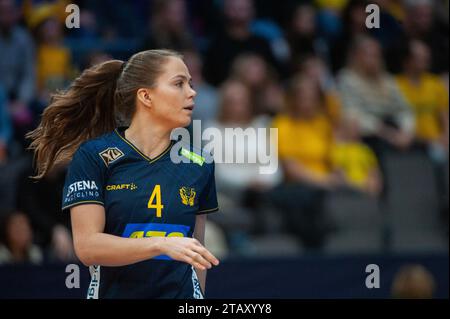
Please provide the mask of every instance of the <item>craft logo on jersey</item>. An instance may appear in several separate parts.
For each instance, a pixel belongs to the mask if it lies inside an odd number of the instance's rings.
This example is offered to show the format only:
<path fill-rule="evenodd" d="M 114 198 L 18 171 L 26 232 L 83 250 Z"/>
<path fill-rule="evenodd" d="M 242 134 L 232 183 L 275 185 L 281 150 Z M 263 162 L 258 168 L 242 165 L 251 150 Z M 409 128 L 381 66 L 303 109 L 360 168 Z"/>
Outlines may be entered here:
<path fill-rule="evenodd" d="M 107 191 L 126 190 L 135 190 L 138 188 L 136 184 L 132 183 L 128 184 L 121 184 L 107 185 L 106 188 Z"/>
<path fill-rule="evenodd" d="M 125 155 L 124 154 L 120 149 L 116 148 L 118 147 L 114 147 L 112 148 L 108 148 L 103 151 L 99 153 L 100 156 L 104 162 L 106 166 L 115 161 Z"/>
<path fill-rule="evenodd" d="M 187 187 L 183 186 L 183 187 L 179 189 L 179 191 L 181 198 L 183 204 L 186 205 L 190 206 L 194 206 L 194 202 L 196 193 L 194 188 Z"/>

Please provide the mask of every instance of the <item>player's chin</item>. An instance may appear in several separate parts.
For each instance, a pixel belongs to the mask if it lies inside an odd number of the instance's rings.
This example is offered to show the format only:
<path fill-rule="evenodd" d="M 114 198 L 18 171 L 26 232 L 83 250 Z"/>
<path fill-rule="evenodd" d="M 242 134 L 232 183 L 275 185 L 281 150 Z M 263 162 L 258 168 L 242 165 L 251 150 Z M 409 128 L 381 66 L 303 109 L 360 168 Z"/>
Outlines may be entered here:
<path fill-rule="evenodd" d="M 192 120 L 192 119 L 191 115 L 186 115 L 181 118 L 180 118 L 178 122 L 179 122 L 179 127 L 184 127 L 189 126 Z"/>

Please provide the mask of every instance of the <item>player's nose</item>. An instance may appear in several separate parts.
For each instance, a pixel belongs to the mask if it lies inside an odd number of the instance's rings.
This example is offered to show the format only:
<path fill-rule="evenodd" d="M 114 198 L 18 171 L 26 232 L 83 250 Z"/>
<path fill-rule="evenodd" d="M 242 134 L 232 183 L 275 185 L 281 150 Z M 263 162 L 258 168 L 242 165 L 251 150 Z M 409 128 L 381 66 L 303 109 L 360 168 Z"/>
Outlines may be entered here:
<path fill-rule="evenodd" d="M 189 91 L 188 95 L 189 93 L 189 98 L 194 98 L 197 94 L 197 92 L 191 87 L 190 86 Z"/>

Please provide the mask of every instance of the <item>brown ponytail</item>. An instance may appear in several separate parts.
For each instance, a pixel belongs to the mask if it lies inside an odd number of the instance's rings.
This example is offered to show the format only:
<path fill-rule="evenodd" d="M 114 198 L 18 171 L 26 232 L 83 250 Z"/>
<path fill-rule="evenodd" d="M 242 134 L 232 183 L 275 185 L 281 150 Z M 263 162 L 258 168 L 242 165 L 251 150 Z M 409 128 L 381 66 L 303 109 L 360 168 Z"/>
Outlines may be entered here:
<path fill-rule="evenodd" d="M 41 123 L 35 130 L 25 136 L 32 140 L 30 147 L 34 152 L 37 172 L 35 178 L 39 179 L 45 176 L 55 165 L 68 162 L 82 142 L 111 131 L 118 125 L 129 124 L 135 111 L 136 93 L 139 88 L 154 86 L 157 77 L 161 72 L 165 61 L 170 57 L 182 57 L 177 52 L 166 50 L 149 50 L 134 54 L 126 64 L 119 60 L 111 60 L 92 67 L 84 71 L 71 85 L 67 91 L 53 94 L 50 105 L 43 111 Z"/>

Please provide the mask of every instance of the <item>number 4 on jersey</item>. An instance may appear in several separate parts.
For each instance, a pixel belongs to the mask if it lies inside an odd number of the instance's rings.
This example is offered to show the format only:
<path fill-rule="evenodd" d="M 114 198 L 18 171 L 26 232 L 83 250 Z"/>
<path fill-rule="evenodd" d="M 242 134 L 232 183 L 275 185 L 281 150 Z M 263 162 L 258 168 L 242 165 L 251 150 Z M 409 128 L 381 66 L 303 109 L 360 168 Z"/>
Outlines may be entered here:
<path fill-rule="evenodd" d="M 148 208 L 155 208 L 156 210 L 156 217 L 162 218 L 162 210 L 164 207 L 164 205 L 162 205 L 161 196 L 161 188 L 159 184 L 155 185 L 155 186 L 148 202 Z M 153 202 L 157 201 L 156 202 L 156 203 Z"/>

